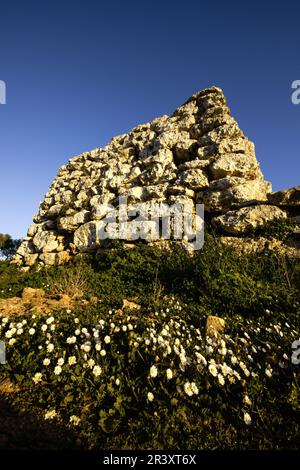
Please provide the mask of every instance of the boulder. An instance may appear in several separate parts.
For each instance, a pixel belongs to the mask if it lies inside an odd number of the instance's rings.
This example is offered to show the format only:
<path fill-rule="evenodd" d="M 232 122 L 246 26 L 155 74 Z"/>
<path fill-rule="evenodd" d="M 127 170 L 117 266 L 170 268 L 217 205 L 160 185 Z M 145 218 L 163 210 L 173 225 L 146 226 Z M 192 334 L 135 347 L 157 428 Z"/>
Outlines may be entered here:
<path fill-rule="evenodd" d="M 237 235 L 246 234 L 252 230 L 263 226 L 268 222 L 273 222 L 271 221 L 288 218 L 286 212 L 279 208 L 274 206 L 264 205 L 258 205 L 256 206 L 245 207 L 234 211 L 230 211 L 223 215 L 213 218 L 212 222 L 215 227 L 226 233 Z"/>

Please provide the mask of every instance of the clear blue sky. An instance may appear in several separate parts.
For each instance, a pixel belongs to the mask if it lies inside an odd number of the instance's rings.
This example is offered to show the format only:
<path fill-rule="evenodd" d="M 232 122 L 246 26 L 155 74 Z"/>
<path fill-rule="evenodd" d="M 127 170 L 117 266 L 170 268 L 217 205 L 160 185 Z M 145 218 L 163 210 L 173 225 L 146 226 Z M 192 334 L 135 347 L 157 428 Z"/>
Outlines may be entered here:
<path fill-rule="evenodd" d="M 300 105 L 296 106 L 291 103 L 291 82 L 300 78 L 299 46 L 300 42 L 300 2 L 242 2 L 220 1 L 129 1 L 65 1 L 2 0 L 0 6 L 0 79 L 7 83 L 7 105 L 0 105 L 0 232 L 9 232 L 15 237 L 24 236 L 32 218 L 58 170 L 70 157 L 105 144 L 114 135 L 128 131 L 135 125 L 172 112 L 193 93 L 210 85 L 216 85 L 223 88 L 232 112 L 248 137 L 255 142 L 257 155 L 266 178 L 272 181 L 275 190 L 300 184 L 300 164 L 299 160 L 300 138 Z"/>

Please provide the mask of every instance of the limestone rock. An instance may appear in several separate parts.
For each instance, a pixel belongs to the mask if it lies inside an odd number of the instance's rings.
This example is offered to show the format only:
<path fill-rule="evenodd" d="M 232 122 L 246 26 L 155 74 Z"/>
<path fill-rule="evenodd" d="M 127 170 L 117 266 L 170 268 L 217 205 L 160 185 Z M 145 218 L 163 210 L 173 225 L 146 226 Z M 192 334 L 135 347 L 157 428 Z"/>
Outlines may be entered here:
<path fill-rule="evenodd" d="M 217 316 L 215 316 L 211 315 L 207 317 L 205 331 L 206 336 L 215 340 L 219 338 L 222 333 L 224 333 L 225 327 L 225 320 Z"/>
<path fill-rule="evenodd" d="M 212 181 L 210 185 L 212 189 L 208 189 L 197 194 L 197 202 L 205 204 L 205 209 L 209 212 L 214 212 L 223 211 L 234 207 L 238 207 L 246 204 L 266 201 L 267 197 L 267 192 L 270 187 L 269 183 L 261 179 L 257 179 L 248 181 L 241 178 L 233 177 L 227 177 L 216 181 Z"/>
<path fill-rule="evenodd" d="M 13 261 L 23 266 L 60 264 L 68 261 L 70 257 L 84 251 L 96 251 L 103 246 L 101 234 L 104 229 L 106 215 L 112 216 L 119 205 L 119 196 L 126 197 L 128 204 L 147 202 L 175 203 L 178 198 L 185 197 L 194 208 L 196 203 L 204 203 L 206 213 L 210 212 L 212 217 L 221 214 L 221 219 L 214 217 L 215 223 L 231 233 L 242 235 L 247 228 L 279 215 L 276 208 L 269 208 L 267 214 L 258 211 L 267 211 L 267 209 L 246 209 L 247 214 L 223 213 L 256 203 L 281 204 L 285 201 L 294 202 L 300 188 L 295 188 L 283 196 L 270 195 L 272 188 L 264 179 L 255 156 L 254 144 L 248 140 L 230 113 L 224 94 L 220 88 L 210 87 L 193 95 L 170 116 L 162 116 L 148 123 L 138 125 L 129 132 L 115 137 L 104 147 L 95 149 L 72 158 L 60 168 L 36 215 Z M 110 227 L 111 236 L 118 236 L 117 222 Z"/>
<path fill-rule="evenodd" d="M 33 243 L 37 251 L 40 252 L 49 253 L 55 251 L 58 247 L 57 235 L 55 232 L 51 231 L 38 231 L 34 237 L 33 239 Z"/>
<path fill-rule="evenodd" d="M 90 212 L 85 210 L 83 210 L 71 216 L 68 216 L 58 219 L 58 229 L 59 229 L 64 232 L 64 231 L 69 232 L 75 231 L 77 227 L 85 223 L 89 220 Z"/>
<path fill-rule="evenodd" d="M 280 191 L 274 192 L 268 195 L 268 201 L 272 204 L 282 206 L 300 206 L 300 186 L 298 186 L 286 190 L 282 190 Z"/>
<path fill-rule="evenodd" d="M 267 222 L 273 221 L 277 219 L 283 219 L 287 218 L 286 212 L 275 206 L 261 205 L 246 207 L 234 211 L 230 211 L 223 215 L 213 218 L 213 225 L 226 233 L 237 235 L 246 234 L 253 229 L 261 227 Z"/>

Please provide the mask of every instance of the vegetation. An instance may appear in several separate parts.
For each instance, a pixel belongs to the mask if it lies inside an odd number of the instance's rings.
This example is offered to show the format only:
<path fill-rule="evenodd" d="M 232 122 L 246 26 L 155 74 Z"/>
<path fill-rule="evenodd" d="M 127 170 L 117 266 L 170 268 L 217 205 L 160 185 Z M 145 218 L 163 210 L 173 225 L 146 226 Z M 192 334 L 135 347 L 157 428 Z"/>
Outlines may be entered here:
<path fill-rule="evenodd" d="M 0 374 L 16 383 L 22 391 L 13 398 L 20 408 L 34 408 L 49 422 L 70 427 L 77 437 L 77 444 L 85 448 L 130 449 L 198 449 L 296 449 L 300 442 L 299 366 L 291 364 L 292 344 L 300 335 L 300 268 L 296 262 L 267 252 L 263 255 L 239 255 L 230 247 L 223 245 L 211 234 L 207 234 L 203 249 L 192 256 L 175 244 L 168 252 L 141 243 L 136 249 L 125 250 L 117 242 L 111 250 L 105 250 L 95 258 L 89 256 L 79 257 L 67 266 L 23 273 L 3 261 L 0 265 L 0 297 L 5 298 L 20 294 L 25 286 L 44 287 L 49 293 L 79 295 L 87 299 L 96 296 L 101 300 L 97 305 L 58 311 L 49 316 L 28 316 L 0 319 L 0 337 L 7 345 L 7 364 L 0 367 Z M 224 334 L 216 338 L 206 337 L 205 326 L 207 316 L 212 314 L 224 318 L 226 326 Z M 141 305 L 141 310 L 120 310 L 124 298 L 133 300 Z"/>
<path fill-rule="evenodd" d="M 21 240 L 16 240 L 12 239 L 10 235 L 6 234 L 1 234 L 0 232 L 0 257 L 1 257 L 7 260 L 11 259 L 11 258 L 15 253 L 21 242 Z"/>

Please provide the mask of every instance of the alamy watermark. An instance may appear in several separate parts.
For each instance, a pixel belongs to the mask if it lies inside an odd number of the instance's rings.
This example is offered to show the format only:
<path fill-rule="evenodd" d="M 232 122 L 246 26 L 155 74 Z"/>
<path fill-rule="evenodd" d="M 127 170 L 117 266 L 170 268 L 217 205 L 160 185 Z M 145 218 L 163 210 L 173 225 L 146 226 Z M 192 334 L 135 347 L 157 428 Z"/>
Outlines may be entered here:
<path fill-rule="evenodd" d="M 100 204 L 96 209 L 96 217 L 98 218 L 97 231 L 95 235 L 97 240 L 116 239 L 131 241 L 142 239 L 149 241 L 155 241 L 160 239 L 169 240 L 180 240 L 185 244 L 187 249 L 191 251 L 199 250 L 203 247 L 204 239 L 204 208 L 203 204 L 195 204 L 176 202 L 172 205 L 161 202 L 142 202 L 128 205 L 126 196 L 119 196 L 119 203 L 117 208 L 109 204 Z"/>
<path fill-rule="evenodd" d="M 0 80 L 0 106 L 2 103 L 2 105 L 6 104 L 6 83 L 4 81 Z"/>
<path fill-rule="evenodd" d="M 294 80 L 292 83 L 291 88 L 295 91 L 293 91 L 291 96 L 291 100 L 294 105 L 299 105 L 300 103 L 300 80 Z"/>
<path fill-rule="evenodd" d="M 6 362 L 6 350 L 5 343 L 2 341 L 0 341 L 0 364 L 5 364 Z"/>
<path fill-rule="evenodd" d="M 300 338 L 299 340 L 295 340 L 292 344 L 293 353 L 292 354 L 291 361 L 293 365 L 299 365 L 300 363 Z"/>

